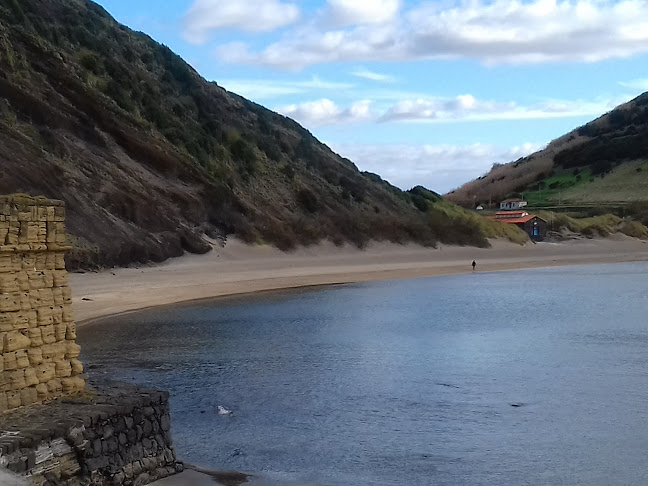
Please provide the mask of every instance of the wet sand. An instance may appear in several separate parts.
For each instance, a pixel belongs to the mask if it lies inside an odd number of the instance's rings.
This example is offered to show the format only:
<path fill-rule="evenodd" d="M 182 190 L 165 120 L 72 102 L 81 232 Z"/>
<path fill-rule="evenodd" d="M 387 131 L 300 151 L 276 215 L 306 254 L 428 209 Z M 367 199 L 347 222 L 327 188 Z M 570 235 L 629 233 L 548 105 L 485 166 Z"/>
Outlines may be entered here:
<path fill-rule="evenodd" d="M 364 250 L 348 247 L 338 248 L 331 244 L 323 244 L 287 253 L 265 246 L 248 246 L 236 240 L 229 240 L 224 248 L 218 247 L 206 255 L 186 255 L 158 265 L 110 270 L 97 273 L 70 274 L 70 283 L 73 290 L 76 319 L 80 324 L 99 317 L 151 307 L 222 296 L 312 286 L 468 273 L 473 272 L 470 263 L 475 259 L 477 263 L 476 271 L 484 272 L 567 265 L 626 262 L 648 260 L 648 242 L 622 237 L 613 239 L 573 240 L 561 243 L 539 243 L 522 246 L 495 240 L 491 249 L 443 246 L 437 249 L 425 248 L 419 246 L 377 243 Z"/>

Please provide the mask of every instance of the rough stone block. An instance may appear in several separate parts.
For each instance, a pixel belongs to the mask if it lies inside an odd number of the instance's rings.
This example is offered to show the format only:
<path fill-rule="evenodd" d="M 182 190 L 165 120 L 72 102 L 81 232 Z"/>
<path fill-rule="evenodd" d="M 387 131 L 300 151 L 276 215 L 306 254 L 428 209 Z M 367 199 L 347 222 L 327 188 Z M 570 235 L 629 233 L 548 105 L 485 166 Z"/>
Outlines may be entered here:
<path fill-rule="evenodd" d="M 17 361 L 16 352 L 5 352 L 4 354 L 3 352 L 4 364 L 4 370 L 6 371 L 10 371 L 15 370 L 18 368 Z"/>
<path fill-rule="evenodd" d="M 69 359 L 67 360 L 78 358 L 81 352 L 81 347 L 77 344 L 74 342 L 70 341 L 66 341 L 65 344 L 65 359 Z"/>
<path fill-rule="evenodd" d="M 15 351 L 16 361 L 17 369 L 26 368 L 30 366 L 28 357 L 27 350 L 17 350 L 19 351 Z"/>
<path fill-rule="evenodd" d="M 77 392 L 83 390 L 85 386 L 85 382 L 81 377 L 75 376 L 76 377 L 64 378 L 61 380 L 63 393 L 72 393 Z"/>
<path fill-rule="evenodd" d="M 40 348 L 42 347 L 44 343 L 42 339 L 42 335 L 41 328 L 36 327 L 34 328 L 30 328 L 28 331 L 31 343 L 32 348 L 30 351 L 37 349 L 41 354 L 41 361 L 42 359 L 42 352 Z M 31 360 L 31 355 L 30 358 Z"/>
<path fill-rule="evenodd" d="M 76 324 L 73 322 L 67 322 L 66 325 L 66 340 L 69 341 L 75 341 L 77 337 L 76 330 Z"/>
<path fill-rule="evenodd" d="M 55 252 L 55 268 L 58 270 L 64 270 L 65 268 L 65 253 L 63 252 Z"/>
<path fill-rule="evenodd" d="M 83 373 L 83 366 L 81 362 L 77 359 L 73 359 L 69 361 L 72 369 L 72 375 L 74 376 L 79 375 Z"/>
<path fill-rule="evenodd" d="M 56 342 L 55 332 L 53 324 L 49 324 L 41 327 L 42 338 L 44 343 L 49 344 Z M 39 309 L 39 325 L 41 321 L 40 313 Z M 49 317 L 51 318 L 51 314 Z"/>
<path fill-rule="evenodd" d="M 45 401 L 50 398 L 50 394 L 48 388 L 46 384 L 41 383 L 35 386 L 36 392 L 37 390 L 38 401 Z"/>
<path fill-rule="evenodd" d="M 3 273 L 5 274 L 0 273 L 0 293 L 14 293 L 20 291 L 17 279 L 17 274 L 13 273 Z"/>
<path fill-rule="evenodd" d="M 54 363 L 44 363 L 36 367 L 36 375 L 38 379 L 41 384 L 48 384 L 56 378 L 56 367 Z"/>
<path fill-rule="evenodd" d="M 57 342 L 60 341 L 64 341 L 66 337 L 66 335 L 67 327 L 65 323 L 61 322 L 60 324 L 54 324 L 55 336 Z"/>
<path fill-rule="evenodd" d="M 29 337 L 22 333 L 17 331 L 9 332 L 4 334 L 4 350 L 9 352 L 24 349 L 28 349 L 31 345 L 31 341 Z"/>
<path fill-rule="evenodd" d="M 74 316 L 73 309 L 71 303 L 67 303 L 67 298 L 66 300 L 66 304 L 62 305 L 63 309 L 62 308 L 63 316 L 63 320 L 66 322 L 70 322 L 74 321 Z"/>
<path fill-rule="evenodd" d="M 66 378 L 72 376 L 72 371 L 71 366 L 69 361 L 65 360 L 60 360 L 55 362 L 56 370 L 56 378 Z"/>
<path fill-rule="evenodd" d="M 0 312 L 13 312 L 21 310 L 20 297 L 20 293 L 14 292 L 16 293 L 0 293 Z"/>
<path fill-rule="evenodd" d="M 9 374 L 9 378 L 11 385 L 11 390 L 15 391 L 23 389 L 27 386 L 25 379 L 25 374 L 23 368 L 18 370 L 12 371 Z"/>
<path fill-rule="evenodd" d="M 61 288 L 59 287 L 54 287 L 52 290 L 54 302 L 55 305 L 60 306 L 64 303 L 63 293 Z"/>
<path fill-rule="evenodd" d="M 42 351 L 40 347 L 35 347 L 37 348 L 30 348 L 28 351 L 28 355 L 30 362 L 31 366 L 35 366 L 39 365 L 43 363 L 43 360 Z M 36 332 L 39 329 L 35 329 Z"/>
<path fill-rule="evenodd" d="M 50 393 L 50 394 L 57 395 L 62 393 L 62 384 L 60 379 L 55 378 L 47 382 L 47 386 Z"/>
<path fill-rule="evenodd" d="M 52 272 L 53 282 L 53 286 L 56 287 L 64 287 L 68 286 L 68 281 L 67 272 L 64 270 L 55 270 Z"/>
<path fill-rule="evenodd" d="M 34 368 L 28 368 L 24 370 L 25 377 L 25 381 L 27 386 L 35 386 L 39 384 L 40 383 L 39 379 L 36 374 L 36 372 Z"/>
<path fill-rule="evenodd" d="M 29 280 L 30 290 L 36 290 L 40 289 L 45 288 L 44 269 L 43 270 L 31 271 L 27 272 Z"/>
<path fill-rule="evenodd" d="M 36 389 L 33 387 L 28 387 L 21 390 L 20 389 L 21 404 L 24 406 L 28 406 L 33 404 L 38 401 L 38 397 Z"/>
<path fill-rule="evenodd" d="M 16 276 L 16 281 L 21 292 L 29 291 L 30 289 L 29 280 L 28 275 L 24 272 L 19 272 Z M 34 257 L 34 261 L 35 263 L 35 259 Z"/>
<path fill-rule="evenodd" d="M 9 410 L 17 408 L 21 406 L 22 404 L 21 399 L 20 392 L 14 391 L 10 391 L 6 393 L 7 401 L 7 407 Z"/>
<path fill-rule="evenodd" d="M 2 312 L 0 315 L 0 332 L 5 332 L 12 331 L 15 329 L 14 327 L 18 314 L 17 312 Z"/>
<path fill-rule="evenodd" d="M 0 391 L 0 414 L 8 410 L 9 410 L 7 398 L 7 395 L 5 391 Z"/>

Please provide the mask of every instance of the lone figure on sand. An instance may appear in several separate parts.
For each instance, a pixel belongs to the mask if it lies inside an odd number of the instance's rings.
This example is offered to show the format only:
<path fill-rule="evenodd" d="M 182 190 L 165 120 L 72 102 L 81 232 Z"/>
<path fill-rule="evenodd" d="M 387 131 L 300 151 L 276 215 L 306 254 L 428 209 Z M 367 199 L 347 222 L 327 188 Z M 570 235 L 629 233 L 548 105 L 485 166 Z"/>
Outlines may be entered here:
<path fill-rule="evenodd" d="M 472 264 L 472 268 L 474 272 L 476 267 L 476 262 L 477 261 L 473 260 L 471 266 Z"/>

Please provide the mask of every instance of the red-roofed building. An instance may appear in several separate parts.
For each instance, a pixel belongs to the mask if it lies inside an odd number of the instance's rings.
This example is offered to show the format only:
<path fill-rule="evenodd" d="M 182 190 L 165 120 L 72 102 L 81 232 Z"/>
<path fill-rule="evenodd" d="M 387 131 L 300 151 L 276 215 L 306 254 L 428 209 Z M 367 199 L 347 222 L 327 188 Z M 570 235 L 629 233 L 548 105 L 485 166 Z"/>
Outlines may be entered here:
<path fill-rule="evenodd" d="M 546 235 L 547 229 L 547 222 L 535 215 L 530 214 L 525 211 L 503 211 L 495 213 L 497 214 L 491 217 L 491 219 L 508 224 L 514 224 L 516 225 L 526 232 L 533 241 L 542 241 Z"/>

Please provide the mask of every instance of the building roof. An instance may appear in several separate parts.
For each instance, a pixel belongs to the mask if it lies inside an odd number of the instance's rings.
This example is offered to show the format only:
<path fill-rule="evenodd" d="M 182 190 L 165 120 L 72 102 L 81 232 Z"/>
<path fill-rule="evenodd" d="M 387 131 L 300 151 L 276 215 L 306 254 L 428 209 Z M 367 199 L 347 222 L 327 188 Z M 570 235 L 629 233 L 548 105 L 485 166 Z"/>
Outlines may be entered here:
<path fill-rule="evenodd" d="M 500 211 L 496 212 L 496 217 L 514 217 L 517 215 L 521 217 L 522 216 L 529 214 L 526 210 L 516 210 L 512 211 Z"/>
<path fill-rule="evenodd" d="M 501 203 L 516 202 L 524 202 L 524 200 L 519 198 L 513 198 L 511 199 L 507 199 L 501 202 Z"/>
<path fill-rule="evenodd" d="M 519 217 L 499 218 L 495 217 L 491 217 L 493 220 L 508 224 L 522 224 L 527 222 L 535 218 L 541 219 L 534 215 L 528 214 L 525 216 Z"/>

